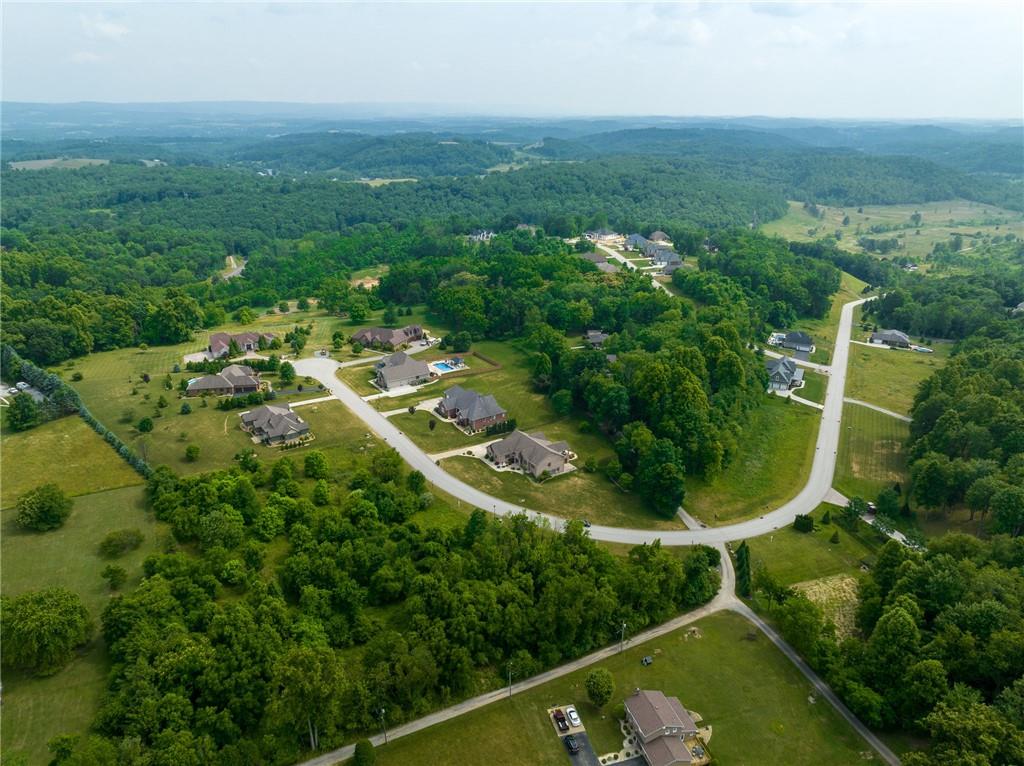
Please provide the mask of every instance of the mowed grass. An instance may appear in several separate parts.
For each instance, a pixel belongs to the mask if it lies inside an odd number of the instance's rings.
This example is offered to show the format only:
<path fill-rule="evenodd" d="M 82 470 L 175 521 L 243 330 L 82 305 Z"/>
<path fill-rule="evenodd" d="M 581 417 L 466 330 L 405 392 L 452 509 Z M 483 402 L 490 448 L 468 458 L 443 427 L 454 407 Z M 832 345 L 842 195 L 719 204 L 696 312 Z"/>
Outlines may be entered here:
<path fill-rule="evenodd" d="M 845 403 L 844 407 L 834 483 L 835 488 L 848 497 L 858 496 L 873 500 L 881 490 L 898 482 L 905 485 L 907 478 L 905 446 L 909 433 L 909 423 L 860 405 Z"/>
<path fill-rule="evenodd" d="M 804 386 L 794 392 L 800 397 L 818 403 L 823 403 L 827 387 L 828 377 L 805 367 L 804 373 Z"/>
<path fill-rule="evenodd" d="M 812 463 L 820 418 L 820 411 L 774 396 L 766 396 L 765 401 L 753 413 L 739 440 L 739 453 L 718 477 L 709 482 L 696 477 L 687 479 L 687 489 L 683 505 L 688 512 L 710 525 L 724 524 L 759 515 L 777 507 L 797 494 L 804 485 Z"/>
<path fill-rule="evenodd" d="M 451 422 L 445 421 L 426 411 L 419 410 L 412 414 L 404 413 L 390 417 L 389 420 L 406 435 L 429 454 L 437 453 L 481 443 L 495 439 L 501 436 L 489 436 L 484 433 L 468 435 L 457 428 Z M 430 421 L 436 422 L 435 430 L 430 430 Z"/>
<path fill-rule="evenodd" d="M 952 343 L 934 343 L 929 346 L 935 350 L 931 354 L 873 346 L 869 347 L 853 342 L 850 346 L 846 396 L 868 402 L 902 414 L 909 414 L 912 406 L 914 397 L 921 382 L 943 367 L 948 360 L 953 347 Z"/>
<path fill-rule="evenodd" d="M 714 728 L 709 747 L 717 763 L 744 766 L 769 764 L 851 766 L 864 763 L 865 744 L 825 701 L 808 702 L 811 687 L 796 668 L 742 617 L 731 613 L 720 613 L 696 622 L 701 638 L 687 637 L 685 629 L 631 648 L 598 665 L 613 672 L 617 692 L 603 714 L 588 703 L 583 685 L 588 668 L 377 748 L 378 766 L 430 763 L 439 766 L 486 764 L 493 766 L 563 766 L 570 761 L 545 712 L 552 705 L 575 704 L 598 755 L 622 748 L 621 736 L 610 710 L 635 688 L 658 689 L 681 700 L 685 707 L 700 714 Z M 654 655 L 654 665 L 645 668 L 639 663 L 642 655 Z"/>
<path fill-rule="evenodd" d="M 53 482 L 69 495 L 82 495 L 105 489 L 141 484 L 144 480 L 109 445 L 78 416 L 68 416 L 36 427 L 24 432 L 6 432 L 0 442 L 3 466 L 2 492 L 0 492 L 0 508 L 12 507 L 19 496 L 43 483 Z"/>
<path fill-rule="evenodd" d="M 798 532 L 790 525 L 770 534 L 747 540 L 753 566 L 763 564 L 782 584 L 789 585 L 841 574 L 857 577 L 861 574 L 861 564 L 872 565 L 878 546 L 877 534 L 865 524 L 853 534 L 837 524 L 840 507 L 822 503 L 812 514 L 816 524 L 815 531 L 808 533 Z M 832 520 L 830 524 L 821 524 L 821 518 L 828 510 Z M 838 529 L 840 542 L 831 544 L 830 539 Z"/>
<path fill-rule="evenodd" d="M 906 256 L 923 261 L 937 242 L 946 242 L 954 233 L 964 236 L 964 248 L 971 247 L 975 236 L 1014 234 L 1024 238 L 1024 214 L 981 203 L 962 200 L 950 200 L 922 204 L 864 206 L 859 213 L 857 207 L 839 207 L 817 206 L 825 212 L 822 219 L 815 218 L 803 209 L 802 203 L 791 201 L 786 216 L 763 225 L 761 231 L 798 241 L 812 241 L 829 237 L 838 229 L 843 235 L 837 246 L 852 252 L 864 252 L 856 240 L 861 236 L 879 239 L 900 238 L 906 247 L 892 252 L 888 257 Z M 898 226 L 910 223 L 910 216 L 916 212 L 922 215 L 919 235 L 914 228 L 903 229 L 871 234 L 870 228 L 877 225 Z M 844 216 L 849 216 L 849 224 L 843 227 Z"/>
<path fill-rule="evenodd" d="M 98 628 L 101 613 L 111 594 L 100 573 L 107 564 L 114 563 L 127 569 L 128 580 L 123 589 L 132 589 L 141 578 L 143 558 L 157 550 L 163 527 L 145 512 L 143 487 L 134 486 L 76 497 L 71 515 L 60 529 L 44 533 L 28 533 L 15 525 L 13 508 L 2 513 L 2 544 L 3 565 L 2 594 L 10 596 L 50 586 L 63 586 L 79 594 Z M 32 764 L 48 763 L 47 740 L 61 733 L 85 733 L 97 712 L 110 664 L 99 633 L 68 666 L 49 678 L 35 678 L 24 673 L 9 671 L 4 674 L 4 702 L 1 708 L 4 760 L 22 755 Z M 108 532 L 126 528 L 137 528 L 145 534 L 142 547 L 111 561 L 98 556 L 97 546 Z"/>

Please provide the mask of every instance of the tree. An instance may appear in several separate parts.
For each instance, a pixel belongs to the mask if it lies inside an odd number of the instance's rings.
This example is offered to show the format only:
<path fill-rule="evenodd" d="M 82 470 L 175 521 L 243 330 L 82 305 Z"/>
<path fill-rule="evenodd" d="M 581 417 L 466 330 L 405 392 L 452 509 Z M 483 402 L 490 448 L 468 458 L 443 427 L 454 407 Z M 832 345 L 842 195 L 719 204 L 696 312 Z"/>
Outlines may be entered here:
<path fill-rule="evenodd" d="M 189 402 L 186 401 L 181 404 L 180 410 L 180 414 L 187 415 L 192 413 L 192 408 Z"/>
<path fill-rule="evenodd" d="M 994 493 L 991 498 L 989 505 L 993 519 L 992 527 L 995 531 L 1007 533 L 1015 537 L 1019 536 L 1024 530 L 1024 487 L 1007 485 Z"/>
<path fill-rule="evenodd" d="M 414 494 L 418 495 L 426 490 L 426 480 L 424 475 L 419 470 L 413 470 L 406 476 L 406 484 L 409 490 Z"/>
<path fill-rule="evenodd" d="M 385 326 L 393 326 L 397 321 L 397 313 L 393 304 L 388 304 L 385 308 L 383 313 L 382 320 Z"/>
<path fill-rule="evenodd" d="M 472 335 L 468 332 L 462 331 L 455 334 L 452 339 L 452 350 L 455 352 L 464 353 L 470 350 L 472 339 Z"/>
<path fill-rule="evenodd" d="M 866 501 L 858 496 L 854 496 L 842 510 L 839 521 L 844 526 L 849 529 L 853 529 L 864 515 L 868 512 L 868 507 Z"/>
<path fill-rule="evenodd" d="M 107 582 L 110 590 L 117 590 L 127 579 L 127 571 L 121 566 L 111 564 L 106 566 L 102 571 L 101 575 Z"/>
<path fill-rule="evenodd" d="M 145 538 L 141 531 L 133 528 L 113 531 L 107 534 L 98 546 L 100 555 L 107 558 L 114 558 L 139 547 Z"/>
<path fill-rule="evenodd" d="M 320 479 L 315 483 L 311 498 L 312 502 L 318 506 L 324 506 L 330 503 L 330 489 L 326 480 Z"/>
<path fill-rule="evenodd" d="M 615 691 L 615 683 L 614 678 L 610 671 L 602 667 L 594 669 L 588 673 L 585 679 L 585 687 L 590 701 L 599 709 L 604 707 L 611 699 Z"/>
<path fill-rule="evenodd" d="M 149 433 L 153 431 L 154 425 L 153 421 L 150 417 L 146 417 L 141 419 L 137 425 L 137 430 L 141 433 Z"/>
<path fill-rule="evenodd" d="M 838 528 L 833 533 L 829 540 L 830 544 L 837 544 L 840 542 L 840 538 Z"/>
<path fill-rule="evenodd" d="M 200 447 L 196 444 L 191 444 L 186 447 L 185 453 L 185 457 L 188 462 L 196 462 L 200 455 Z"/>
<path fill-rule="evenodd" d="M 72 502 L 56 484 L 48 483 L 27 492 L 19 498 L 16 504 L 16 523 L 23 528 L 41 532 L 59 528 L 70 514 L 72 507 Z"/>
<path fill-rule="evenodd" d="M 553 394 L 551 398 L 552 406 L 556 413 L 563 416 L 567 415 L 571 412 L 573 403 L 572 392 L 566 389 L 561 389 Z"/>
<path fill-rule="evenodd" d="M 374 766 L 376 762 L 376 756 L 374 748 L 369 739 L 363 739 L 356 743 L 353 756 L 352 766 Z"/>
<path fill-rule="evenodd" d="M 284 314 L 289 312 L 289 305 L 287 301 L 279 301 L 277 308 L 279 313 Z"/>
<path fill-rule="evenodd" d="M 357 292 L 353 292 L 345 303 L 344 308 L 347 312 L 352 324 L 358 324 L 364 321 L 370 309 L 369 302 L 366 296 Z"/>
<path fill-rule="evenodd" d="M 352 354 L 357 356 L 361 354 L 364 349 L 362 344 L 358 342 L 353 342 L 351 348 Z"/>
<path fill-rule="evenodd" d="M 899 493 L 892 488 L 886 488 L 881 491 L 877 498 L 877 515 L 891 519 L 895 519 L 899 516 L 900 502 Z"/>
<path fill-rule="evenodd" d="M 297 310 L 302 311 L 308 311 L 311 305 L 309 299 L 304 296 L 297 299 Z"/>
<path fill-rule="evenodd" d="M 31 395 L 27 393 L 21 393 L 14 397 L 10 405 L 7 409 L 7 426 L 14 431 L 23 431 L 31 429 L 41 422 L 41 412 L 39 406 Z"/>
<path fill-rule="evenodd" d="M 428 430 L 433 431 L 435 430 L 437 423 L 436 419 L 433 418 L 432 417 L 428 423 Z"/>
<path fill-rule="evenodd" d="M 290 362 L 283 362 L 279 368 L 279 379 L 281 384 L 286 386 L 294 382 L 296 375 L 294 367 Z"/>
<path fill-rule="evenodd" d="M 59 586 L 42 590 L 27 592 L 12 599 L 7 597 L 0 598 L 0 631 L 4 648 L 3 661 L 5 665 L 30 670 L 39 675 L 52 675 L 69 661 L 75 648 L 87 642 L 92 635 L 93 627 L 86 609 L 77 594 Z"/>
<path fill-rule="evenodd" d="M 319 750 L 321 735 L 331 735 L 342 718 L 345 681 L 341 666 L 332 648 L 324 646 L 296 646 L 288 651 L 277 663 L 273 686 L 276 691 L 269 710 L 272 720 L 289 729 L 308 743 L 310 750 Z"/>
<path fill-rule="evenodd" d="M 304 461 L 304 473 L 307 478 L 316 479 L 327 479 L 329 472 L 329 463 L 325 454 L 318 450 L 313 450 L 306 454 Z"/>
<path fill-rule="evenodd" d="M 793 527 L 796 531 L 806 533 L 812 532 L 814 529 L 814 523 L 813 518 L 809 515 L 803 514 L 799 514 L 794 518 Z"/>
<path fill-rule="evenodd" d="M 751 592 L 751 565 L 749 548 L 744 540 L 742 541 L 735 551 L 736 567 L 736 588 L 738 593 L 743 597 L 749 596 Z"/>

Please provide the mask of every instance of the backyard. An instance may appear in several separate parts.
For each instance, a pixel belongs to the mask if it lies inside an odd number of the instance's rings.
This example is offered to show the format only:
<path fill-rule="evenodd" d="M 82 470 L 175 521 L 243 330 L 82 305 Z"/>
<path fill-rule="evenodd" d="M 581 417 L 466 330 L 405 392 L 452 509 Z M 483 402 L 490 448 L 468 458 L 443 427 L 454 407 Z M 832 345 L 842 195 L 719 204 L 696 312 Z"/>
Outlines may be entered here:
<path fill-rule="evenodd" d="M 846 396 L 871 403 L 901 414 L 909 414 L 919 384 L 946 363 L 953 348 L 952 343 L 931 343 L 934 353 L 921 353 L 910 351 L 889 349 L 885 347 L 869 347 L 853 342 L 850 347 Z"/>
<path fill-rule="evenodd" d="M 835 472 L 834 487 L 848 497 L 859 496 L 873 501 L 880 491 L 897 483 L 906 484 L 906 467 L 905 444 L 909 434 L 909 427 L 906 422 L 860 405 L 845 403 Z"/>
<path fill-rule="evenodd" d="M 598 665 L 613 672 L 617 693 L 603 712 L 589 704 L 582 684 L 588 670 L 582 670 L 376 749 L 378 766 L 427 763 L 445 766 L 486 763 L 495 766 L 565 766 L 567 755 L 544 711 L 553 704 L 575 704 L 598 754 L 620 749 L 622 738 L 611 712 L 633 688 L 658 689 L 681 700 L 685 707 L 700 714 L 714 728 L 709 747 L 717 762 L 734 766 L 775 763 L 840 766 L 864 763 L 867 746 L 825 701 L 809 701 L 810 686 L 796 668 L 762 635 L 738 615 L 722 612 L 697 622 L 695 635 L 685 628 L 643 644 L 636 645 Z M 639 663 L 644 654 L 655 657 L 654 665 L 646 669 Z"/>
<path fill-rule="evenodd" d="M 803 486 L 812 464 L 820 415 L 818 410 L 774 396 L 766 396 L 765 402 L 751 414 L 750 421 L 740 438 L 739 452 L 719 476 L 709 482 L 696 477 L 687 478 L 684 509 L 711 526 L 734 522 L 759 515 L 775 508 L 797 494 Z"/>

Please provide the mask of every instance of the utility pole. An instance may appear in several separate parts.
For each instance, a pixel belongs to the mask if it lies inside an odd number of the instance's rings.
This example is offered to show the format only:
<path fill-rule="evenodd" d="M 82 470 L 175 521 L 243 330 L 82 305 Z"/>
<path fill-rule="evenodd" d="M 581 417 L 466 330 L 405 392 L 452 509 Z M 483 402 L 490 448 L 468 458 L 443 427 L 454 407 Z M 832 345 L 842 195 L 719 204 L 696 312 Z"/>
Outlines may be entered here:
<path fill-rule="evenodd" d="M 620 654 L 624 649 L 624 636 L 626 627 L 626 623 L 624 620 L 621 625 L 620 648 Z"/>
<path fill-rule="evenodd" d="M 508 671 L 509 698 L 511 699 L 512 695 L 512 663 L 510 661 L 507 665 Z"/>
<path fill-rule="evenodd" d="M 381 722 L 384 739 L 384 745 L 388 744 L 388 738 L 387 731 L 385 723 L 385 708 L 382 707 L 378 712 Z"/>

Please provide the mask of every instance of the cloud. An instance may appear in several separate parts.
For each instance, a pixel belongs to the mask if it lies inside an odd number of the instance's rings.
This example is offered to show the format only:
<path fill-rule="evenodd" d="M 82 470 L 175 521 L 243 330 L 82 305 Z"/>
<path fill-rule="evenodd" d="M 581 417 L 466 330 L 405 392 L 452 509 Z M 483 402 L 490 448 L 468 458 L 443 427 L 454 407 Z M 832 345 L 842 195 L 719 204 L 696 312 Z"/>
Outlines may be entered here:
<path fill-rule="evenodd" d="M 99 61 L 103 58 L 101 56 L 91 51 L 77 51 L 70 56 L 71 63 L 79 64 L 94 63 Z"/>
<path fill-rule="evenodd" d="M 756 13 L 784 17 L 793 17 L 801 15 L 808 10 L 807 5 L 795 2 L 752 2 L 749 7 Z"/>
<path fill-rule="evenodd" d="M 83 15 L 79 17 L 84 32 L 90 37 L 116 41 L 121 39 L 129 33 L 129 28 L 110 19 L 100 15 L 87 16 Z"/>
<path fill-rule="evenodd" d="M 706 22 L 687 12 L 689 8 L 676 6 L 668 7 L 656 6 L 637 16 L 630 36 L 636 40 L 672 46 L 697 47 L 707 45 L 712 39 L 712 30 Z M 679 8 L 683 13 L 675 12 Z"/>

